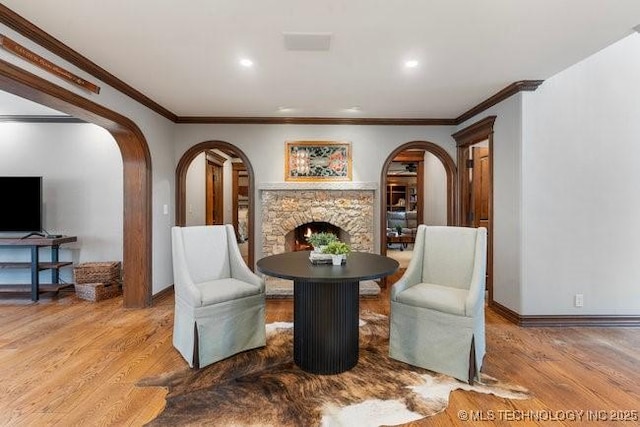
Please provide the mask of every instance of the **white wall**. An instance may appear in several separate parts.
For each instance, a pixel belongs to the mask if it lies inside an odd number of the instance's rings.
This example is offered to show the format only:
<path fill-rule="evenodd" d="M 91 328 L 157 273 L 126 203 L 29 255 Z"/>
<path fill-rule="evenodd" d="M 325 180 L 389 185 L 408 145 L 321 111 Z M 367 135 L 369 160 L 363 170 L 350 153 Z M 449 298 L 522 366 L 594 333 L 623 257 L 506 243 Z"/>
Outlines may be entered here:
<path fill-rule="evenodd" d="M 35 66 L 4 50 L 0 50 L 0 58 L 81 96 L 120 114 L 132 120 L 139 127 L 146 139 L 151 154 L 152 174 L 152 292 L 156 293 L 172 284 L 170 228 L 175 222 L 175 205 L 174 176 L 176 164 L 174 160 L 173 137 L 174 124 L 170 121 L 99 80 L 58 57 L 1 23 L 0 32 L 24 46 L 67 70 L 100 86 L 100 94 L 92 94 Z M 96 223 L 93 229 L 98 230 L 101 225 Z"/>
<path fill-rule="evenodd" d="M 461 129 L 490 115 L 497 115 L 494 130 L 494 300 L 522 315 L 640 315 L 640 264 L 637 259 L 640 252 L 640 199 L 637 192 L 640 175 L 635 159 L 640 157 L 640 47 L 640 35 L 634 34 L 548 79 L 534 92 L 521 93 L 506 100 L 461 125 Z M 584 308 L 574 307 L 575 294 L 584 294 Z"/>
<path fill-rule="evenodd" d="M 53 234 L 76 235 L 79 242 L 62 246 L 60 255 L 63 260 L 82 262 L 122 260 L 123 238 L 122 216 L 123 206 L 123 187 L 122 159 L 115 140 L 106 130 L 92 124 L 46 124 L 0 123 L 0 176 L 43 176 L 43 224 L 46 231 Z M 0 270 L 0 283 L 30 283 L 29 272 L 20 270 Z M 0 260 L 29 261 L 28 250 L 1 248 Z M 61 278 L 71 282 L 71 269 L 61 270 Z M 49 254 L 43 248 L 41 252 L 44 260 Z M 43 277 L 43 283 L 48 283 L 49 277 Z"/>
<path fill-rule="evenodd" d="M 522 128 L 522 92 L 498 104 L 459 126 L 458 131 L 489 116 L 497 116 L 494 125 L 493 148 L 493 199 L 494 203 L 493 218 L 493 296 L 495 301 L 517 313 L 521 313 L 523 291 L 521 244 L 522 215 L 521 160 Z"/>
<path fill-rule="evenodd" d="M 187 170 L 186 179 L 186 193 L 185 197 L 186 207 L 186 225 L 189 226 L 206 224 L 206 158 L 204 151 L 193 159 Z"/>
<path fill-rule="evenodd" d="M 640 314 L 640 196 L 640 170 L 637 160 L 640 156 L 640 34 L 634 34 L 547 80 L 536 92 L 524 99 L 523 175 L 524 213 L 527 225 L 523 231 L 524 253 L 524 288 L 522 314 L 603 314 L 636 315 Z M 584 308 L 574 308 L 574 294 L 584 294 Z"/>
<path fill-rule="evenodd" d="M 455 142 L 451 137 L 454 128 L 446 126 L 391 126 L 317 125 L 176 125 L 175 144 L 175 160 L 176 164 L 187 149 L 198 143 L 209 140 L 220 140 L 233 144 L 245 153 L 252 165 L 256 180 L 255 198 L 258 204 L 255 214 L 256 252 L 256 259 L 261 258 L 261 213 L 259 207 L 259 193 L 257 189 L 262 182 L 284 182 L 284 154 L 286 141 L 305 140 L 350 141 L 352 146 L 353 182 L 374 182 L 380 185 L 380 174 L 384 162 L 394 149 L 407 142 L 418 140 L 428 141 L 440 145 L 455 159 Z M 376 239 L 375 248 L 379 247 L 379 201 L 380 193 L 377 189 L 375 212 L 376 217 L 374 234 Z"/>
<path fill-rule="evenodd" d="M 424 161 L 424 202 L 423 223 L 429 225 L 447 225 L 447 180 L 446 171 L 443 164 L 436 156 L 429 152 L 425 152 Z"/>

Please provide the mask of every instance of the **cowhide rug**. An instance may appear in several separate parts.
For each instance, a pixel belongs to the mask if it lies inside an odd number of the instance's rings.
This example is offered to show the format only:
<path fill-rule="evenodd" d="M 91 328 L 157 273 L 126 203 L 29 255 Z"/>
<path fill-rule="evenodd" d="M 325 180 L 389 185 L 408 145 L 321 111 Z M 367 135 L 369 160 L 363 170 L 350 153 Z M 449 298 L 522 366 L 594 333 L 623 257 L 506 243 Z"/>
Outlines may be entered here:
<path fill-rule="evenodd" d="M 187 370 L 141 381 L 137 386 L 166 386 L 169 390 L 165 410 L 148 426 L 365 426 L 396 425 L 418 420 L 443 411 L 447 406 L 450 392 L 457 389 L 494 394 L 502 398 L 521 399 L 528 397 L 526 391 L 516 386 L 503 384 L 487 376 L 482 376 L 482 383 L 471 386 L 451 378 L 393 360 L 388 357 L 388 320 L 386 316 L 367 313 L 362 316 L 360 331 L 360 353 L 358 365 L 352 370 L 336 375 L 315 375 L 302 371 L 292 361 L 292 323 L 275 323 L 267 326 L 267 344 L 264 348 L 245 352 L 199 370 Z"/>

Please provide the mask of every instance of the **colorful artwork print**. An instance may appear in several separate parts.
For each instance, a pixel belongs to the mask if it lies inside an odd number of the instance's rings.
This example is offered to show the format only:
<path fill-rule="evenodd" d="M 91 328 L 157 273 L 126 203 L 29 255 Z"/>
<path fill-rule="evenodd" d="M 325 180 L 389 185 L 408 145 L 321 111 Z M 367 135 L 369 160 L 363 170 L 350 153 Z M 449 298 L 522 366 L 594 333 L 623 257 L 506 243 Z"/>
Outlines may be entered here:
<path fill-rule="evenodd" d="M 300 141 L 298 142 L 287 142 L 286 151 L 286 165 L 285 180 L 351 180 L 351 156 L 349 143 L 335 142 L 316 142 Z"/>

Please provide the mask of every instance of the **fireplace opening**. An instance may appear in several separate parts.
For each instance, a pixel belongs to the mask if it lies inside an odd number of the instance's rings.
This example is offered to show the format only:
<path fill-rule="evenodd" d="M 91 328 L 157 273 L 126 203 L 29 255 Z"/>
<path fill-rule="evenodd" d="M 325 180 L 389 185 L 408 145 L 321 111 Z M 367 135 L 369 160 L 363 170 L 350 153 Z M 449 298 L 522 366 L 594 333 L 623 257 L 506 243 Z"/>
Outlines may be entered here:
<path fill-rule="evenodd" d="M 288 251 L 298 251 L 311 250 L 314 248 L 307 242 L 306 238 L 312 233 L 326 232 L 334 234 L 343 242 L 349 243 L 349 233 L 337 226 L 327 222 L 309 222 L 299 226 L 287 234 L 285 238 L 286 244 Z"/>

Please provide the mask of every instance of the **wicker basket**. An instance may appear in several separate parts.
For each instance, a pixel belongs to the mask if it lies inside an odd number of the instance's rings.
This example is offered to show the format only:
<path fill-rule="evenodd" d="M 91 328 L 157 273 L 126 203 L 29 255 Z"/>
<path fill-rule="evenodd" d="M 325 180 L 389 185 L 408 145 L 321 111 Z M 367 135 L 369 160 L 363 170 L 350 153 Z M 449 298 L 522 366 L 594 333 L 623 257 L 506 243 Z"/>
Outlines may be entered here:
<path fill-rule="evenodd" d="M 75 284 L 75 291 L 77 296 L 82 299 L 95 302 L 115 297 L 121 294 L 121 288 L 119 282 L 108 282 L 106 283 L 95 283 Z"/>
<path fill-rule="evenodd" d="M 105 283 L 120 282 L 120 262 L 89 262 L 80 264 L 74 267 L 74 279 L 75 283 L 80 284 Z"/>

